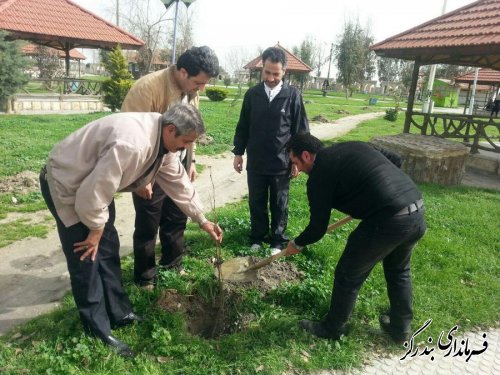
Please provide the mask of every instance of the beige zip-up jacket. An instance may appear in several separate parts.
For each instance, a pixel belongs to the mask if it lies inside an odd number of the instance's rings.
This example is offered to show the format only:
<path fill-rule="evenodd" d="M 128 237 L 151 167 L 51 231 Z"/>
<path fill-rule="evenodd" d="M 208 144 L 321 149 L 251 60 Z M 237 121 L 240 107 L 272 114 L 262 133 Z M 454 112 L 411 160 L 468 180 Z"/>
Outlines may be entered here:
<path fill-rule="evenodd" d="M 157 158 L 162 137 L 159 113 L 118 113 L 93 121 L 70 135 L 54 147 L 49 156 L 47 163 L 47 180 L 57 213 L 66 227 L 81 222 L 90 229 L 101 229 L 108 220 L 108 207 L 117 191 L 135 191 L 154 180 L 188 217 L 201 224 L 206 221 L 202 204 L 186 172 L 175 153 L 169 151 L 161 158 Z"/>
<path fill-rule="evenodd" d="M 174 74 L 177 66 L 173 65 L 168 68 L 148 74 L 140 78 L 132 87 L 127 94 L 121 108 L 121 112 L 154 112 L 163 113 L 169 109 L 172 105 L 180 103 L 183 93 L 180 87 L 176 83 Z M 191 147 L 186 149 L 187 153 L 186 168 L 190 168 L 196 146 L 194 142 Z M 199 106 L 199 94 L 188 95 L 187 102 L 198 108 Z"/>

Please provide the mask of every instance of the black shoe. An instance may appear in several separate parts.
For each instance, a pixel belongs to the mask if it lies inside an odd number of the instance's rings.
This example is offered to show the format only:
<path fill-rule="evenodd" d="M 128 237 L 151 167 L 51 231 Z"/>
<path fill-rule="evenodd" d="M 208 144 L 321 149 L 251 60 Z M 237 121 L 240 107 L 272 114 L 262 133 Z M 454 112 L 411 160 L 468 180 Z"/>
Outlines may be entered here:
<path fill-rule="evenodd" d="M 116 351 L 116 353 L 124 357 L 129 358 L 133 358 L 135 357 L 135 353 L 131 350 L 129 346 L 112 335 L 107 336 L 99 337 L 104 343 Z"/>
<path fill-rule="evenodd" d="M 348 329 L 346 325 L 341 326 L 339 329 L 332 329 L 327 326 L 325 322 L 321 321 L 301 320 L 298 325 L 303 329 L 318 337 L 330 339 L 335 340 L 339 340 L 342 335 L 346 335 L 348 333 Z"/>
<path fill-rule="evenodd" d="M 185 254 L 185 252 L 184 252 L 172 260 L 169 260 L 165 262 L 160 261 L 160 262 L 159 266 L 164 269 L 166 270 L 175 268 L 179 266 Z"/>
<path fill-rule="evenodd" d="M 134 313 L 135 312 L 131 312 L 124 317 L 113 324 L 112 328 L 114 329 L 126 326 L 134 323 L 135 322 L 139 323 L 144 321 L 144 319 L 140 316 Z"/>
<path fill-rule="evenodd" d="M 379 318 L 379 322 L 382 329 L 384 331 L 391 337 L 393 341 L 399 344 L 403 344 L 406 340 L 407 342 L 410 335 L 410 330 L 405 330 L 397 329 L 391 325 L 390 317 L 387 315 L 381 315 Z"/>

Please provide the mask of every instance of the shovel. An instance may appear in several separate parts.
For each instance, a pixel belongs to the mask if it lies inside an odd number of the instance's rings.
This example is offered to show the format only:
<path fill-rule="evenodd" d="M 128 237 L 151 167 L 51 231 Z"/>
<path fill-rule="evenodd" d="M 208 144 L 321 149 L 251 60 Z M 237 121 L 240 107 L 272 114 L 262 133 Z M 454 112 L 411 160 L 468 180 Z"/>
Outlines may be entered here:
<path fill-rule="evenodd" d="M 261 268 L 271 263 L 275 260 L 285 255 L 286 255 L 286 251 L 287 249 L 285 248 L 280 252 L 276 254 L 266 258 L 254 264 L 249 266 L 246 270 L 240 271 L 238 272 L 244 272 L 252 270 L 256 270 Z M 336 222 L 329 225 L 326 232 L 328 233 L 333 230 L 343 225 L 352 220 L 352 217 L 348 216 Z"/>
<path fill-rule="evenodd" d="M 257 270 L 271 263 L 275 260 L 287 254 L 285 248 L 280 252 L 271 256 L 252 264 L 252 257 L 240 257 L 231 259 L 221 264 L 221 273 L 222 279 L 233 281 L 238 281 L 247 282 L 256 280 L 257 276 Z M 328 226 L 327 233 L 347 223 L 353 219 L 349 216 L 348 216 Z M 218 276 L 218 269 L 215 270 L 216 276 Z"/>

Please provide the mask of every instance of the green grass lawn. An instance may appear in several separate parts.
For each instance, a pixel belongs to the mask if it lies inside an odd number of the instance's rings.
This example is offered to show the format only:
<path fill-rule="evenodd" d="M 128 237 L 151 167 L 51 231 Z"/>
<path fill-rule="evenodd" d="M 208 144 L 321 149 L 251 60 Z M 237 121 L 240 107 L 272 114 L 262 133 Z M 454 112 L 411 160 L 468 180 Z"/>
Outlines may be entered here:
<path fill-rule="evenodd" d="M 71 295 L 66 296 L 61 307 L 22 326 L 0 339 L 0 368 L 4 374 L 38 373 L 45 374 L 281 374 L 292 370 L 347 369 L 359 366 L 375 352 L 385 351 L 403 353 L 407 350 L 391 343 L 378 327 L 378 315 L 388 307 L 382 268 L 377 266 L 361 290 L 352 320 L 352 333 L 338 342 L 313 338 L 298 328 L 297 321 L 303 318 L 320 318 L 328 309 L 334 268 L 349 234 L 357 223 L 352 222 L 325 236 L 300 254 L 285 260 L 294 264 L 305 275 L 300 283 L 286 283 L 262 296 L 257 289 L 241 289 L 237 303 L 228 304 L 228 311 L 251 318 L 243 330 L 216 338 L 208 339 L 189 335 L 183 314 L 165 312 L 156 303 L 162 292 L 172 287 L 182 294 L 200 296 L 210 300 L 215 298 L 218 285 L 209 260 L 215 256 L 216 250 L 206 235 L 190 223 L 186 235 L 191 251 L 183 261 L 184 272 L 160 271 L 158 289 L 152 293 L 143 292 L 132 284 L 132 257 L 125 258 L 122 263 L 125 284 L 136 310 L 147 319 L 144 323 L 116 331 L 116 335 L 132 346 L 139 354 L 135 360 L 125 360 L 113 354 L 99 342 L 83 335 Z M 421 188 L 425 200 L 428 231 L 415 249 L 412 260 L 414 290 L 415 330 L 428 319 L 434 320 L 421 341 L 432 335 L 435 343 L 441 331 L 448 332 L 454 325 L 458 325 L 460 334 L 469 329 L 491 327 L 499 322 L 500 280 L 498 224 L 500 220 L 500 196 L 498 192 L 480 189 L 422 184 Z M 225 259 L 247 254 L 249 223 L 247 203 L 243 201 L 218 210 L 218 216 L 225 231 L 224 243 L 221 250 Z M 292 237 L 298 234 L 308 222 L 308 207 L 305 195 L 305 175 L 291 182 L 289 233 Z M 378 119 L 363 124 L 343 139 L 367 140 L 373 135 L 400 133 L 402 118 L 395 124 Z M 332 221 L 345 215 L 332 211 Z"/>

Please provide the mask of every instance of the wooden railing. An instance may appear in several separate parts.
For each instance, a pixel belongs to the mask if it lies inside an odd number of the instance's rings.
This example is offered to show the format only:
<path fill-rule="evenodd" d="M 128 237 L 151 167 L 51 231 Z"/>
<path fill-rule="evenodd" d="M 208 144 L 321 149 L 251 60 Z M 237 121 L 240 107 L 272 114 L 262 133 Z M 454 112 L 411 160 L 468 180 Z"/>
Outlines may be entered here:
<path fill-rule="evenodd" d="M 418 112 L 411 112 L 411 125 L 419 129 L 422 135 L 430 135 L 443 138 L 462 139 L 463 143 L 471 147 L 471 153 L 478 153 L 478 149 L 500 153 L 500 119 L 480 116 L 451 114 L 429 114 Z"/>
<path fill-rule="evenodd" d="M 102 81 L 71 78 L 56 78 L 52 79 L 40 78 L 30 80 L 30 83 L 23 89 L 27 94 L 42 93 L 74 94 L 87 95 L 100 95 L 102 88 Z"/>

